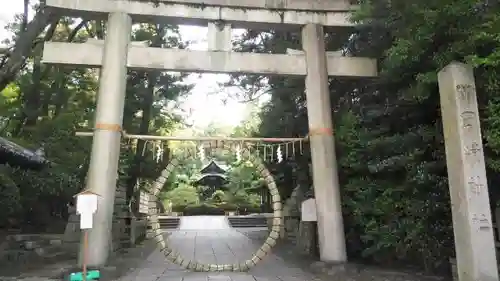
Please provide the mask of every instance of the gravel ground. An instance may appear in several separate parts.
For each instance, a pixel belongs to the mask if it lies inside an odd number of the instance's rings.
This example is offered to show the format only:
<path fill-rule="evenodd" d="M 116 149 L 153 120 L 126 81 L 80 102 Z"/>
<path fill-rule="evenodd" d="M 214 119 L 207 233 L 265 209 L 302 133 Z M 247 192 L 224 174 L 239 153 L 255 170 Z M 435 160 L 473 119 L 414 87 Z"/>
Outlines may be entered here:
<path fill-rule="evenodd" d="M 0 276 L 0 281 L 9 281 L 13 280 L 34 281 L 66 280 L 71 272 L 78 272 L 82 269 L 74 266 L 78 263 L 75 259 L 69 259 L 67 260 L 54 262 L 49 264 L 39 265 L 28 270 L 24 266 L 12 267 L 8 270 L 2 270 L 0 265 L 0 272 L 5 276 Z M 133 248 L 122 250 L 115 253 L 110 257 L 109 265 L 102 269 L 101 270 L 101 277 L 100 281 L 108 281 L 115 280 L 125 275 L 132 270 L 141 262 L 150 255 L 156 247 L 155 241 L 146 241 Z M 9 274 L 3 274 L 5 272 Z"/>

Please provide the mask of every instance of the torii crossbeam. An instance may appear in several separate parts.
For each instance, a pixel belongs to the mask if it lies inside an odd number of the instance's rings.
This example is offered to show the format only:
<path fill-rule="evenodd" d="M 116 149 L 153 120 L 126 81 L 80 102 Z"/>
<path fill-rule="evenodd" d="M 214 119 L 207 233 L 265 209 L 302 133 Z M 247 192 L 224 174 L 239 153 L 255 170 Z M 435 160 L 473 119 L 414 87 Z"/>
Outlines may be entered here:
<path fill-rule="evenodd" d="M 146 135 L 128 134 L 124 133 L 121 138 L 128 139 L 153 140 L 164 141 L 210 141 L 233 142 L 267 142 L 271 143 L 278 142 L 290 142 L 307 141 L 308 137 L 283 138 L 257 137 L 192 137 L 170 136 L 160 136 Z M 76 132 L 76 136 L 90 137 L 95 134 L 92 132 Z"/>

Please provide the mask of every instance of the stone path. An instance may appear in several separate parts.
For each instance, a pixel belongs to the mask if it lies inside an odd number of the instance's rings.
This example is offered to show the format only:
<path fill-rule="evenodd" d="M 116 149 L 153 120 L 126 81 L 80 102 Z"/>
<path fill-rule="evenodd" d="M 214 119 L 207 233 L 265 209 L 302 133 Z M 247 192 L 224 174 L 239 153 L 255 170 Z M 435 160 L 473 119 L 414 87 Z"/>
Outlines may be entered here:
<path fill-rule="evenodd" d="M 179 229 L 172 231 L 169 237 L 170 244 L 186 258 L 194 259 L 200 262 L 208 263 L 229 264 L 244 260 L 251 256 L 260 246 L 257 242 L 248 238 L 244 232 L 258 230 L 262 233 L 262 229 L 234 229 L 230 227 L 225 217 L 199 216 L 201 217 L 182 217 Z M 309 281 L 316 280 L 313 275 L 286 263 L 282 258 L 272 254 L 267 256 L 261 263 L 248 272 L 238 272 L 204 273 L 187 271 L 165 260 L 163 253 L 157 250 L 150 255 L 137 269 L 119 280 L 124 281 L 204 281 L 212 280 L 217 281 Z"/>
<path fill-rule="evenodd" d="M 227 230 L 231 228 L 225 216 L 192 216 L 188 217 L 181 217 L 180 221 L 179 230 L 195 230 L 199 231 L 204 230 Z"/>

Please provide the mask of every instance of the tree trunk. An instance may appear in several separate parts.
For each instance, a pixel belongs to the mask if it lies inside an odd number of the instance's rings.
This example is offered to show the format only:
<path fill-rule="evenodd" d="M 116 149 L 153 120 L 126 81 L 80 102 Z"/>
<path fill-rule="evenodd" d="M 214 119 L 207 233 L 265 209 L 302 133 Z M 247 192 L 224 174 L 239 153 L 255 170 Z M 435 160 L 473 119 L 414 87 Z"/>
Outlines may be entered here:
<path fill-rule="evenodd" d="M 28 24 L 29 12 L 29 6 L 30 0 L 24 0 L 23 9 L 23 14 L 21 26 L 20 31 L 23 32 L 26 30 Z"/>
<path fill-rule="evenodd" d="M 41 81 L 54 69 L 47 65 L 42 72 L 42 67 L 41 63 L 43 52 L 43 43 L 51 39 L 56 31 L 59 21 L 57 21 L 52 23 L 44 37 L 43 42 L 37 44 L 34 51 L 34 60 L 32 78 L 32 84 L 29 91 L 24 94 L 24 104 L 19 115 L 19 122 L 13 132 L 14 135 L 19 135 L 24 127 L 35 126 L 39 117 L 44 114 L 48 116 L 48 109 L 51 97 L 54 92 L 53 90 L 61 89 L 65 83 L 66 79 L 58 76 L 52 84 L 49 92 L 42 93 L 41 88 Z M 68 35 L 67 41 L 72 42 L 78 33 L 85 25 L 86 21 L 82 20 Z M 64 96 L 57 100 L 63 102 L 58 108 L 61 109 L 64 103 Z M 65 93 L 59 93 L 63 95 Z"/>
<path fill-rule="evenodd" d="M 0 91 L 1 91 L 14 80 L 18 72 L 21 70 L 25 63 L 26 59 L 29 55 L 35 42 L 37 37 L 44 31 L 47 25 L 59 21 L 50 12 L 42 8 L 35 14 L 35 15 L 32 21 L 28 23 L 25 30 L 21 32 L 15 43 L 12 51 L 7 56 L 7 60 L 2 65 L 0 69 Z"/>
<path fill-rule="evenodd" d="M 142 113 L 143 113 L 139 130 L 139 134 L 146 135 L 149 133 L 149 124 L 151 120 L 151 113 L 154 100 L 154 89 L 157 82 L 158 74 L 155 70 L 147 73 L 147 87 L 141 107 Z M 128 204 L 134 195 L 136 183 L 141 174 L 141 164 L 143 160 L 142 152 L 145 145 L 145 140 L 138 140 L 137 147 L 133 162 L 130 168 L 129 177 L 126 183 L 126 199 Z M 165 35 L 165 25 L 157 25 L 155 37 L 153 38 L 151 46 L 154 47 L 161 47 L 163 39 Z"/>
<path fill-rule="evenodd" d="M 49 106 L 53 97 L 54 99 L 55 108 L 54 113 L 54 118 L 61 114 L 64 108 L 65 108 L 70 97 L 64 87 L 66 83 L 69 73 L 65 73 L 64 68 L 60 67 L 52 67 L 49 69 L 56 72 L 55 78 L 50 87 L 50 92 L 45 95 L 45 99 L 43 103 L 41 113 L 48 116 Z M 68 42 L 72 42 L 75 38 L 80 30 L 87 26 L 87 20 L 82 20 L 69 34 L 67 40 Z M 48 69 L 44 74 L 48 74 Z"/>
<path fill-rule="evenodd" d="M 31 84 L 28 90 L 23 93 L 23 105 L 20 109 L 20 112 L 18 116 L 18 121 L 19 121 L 13 131 L 13 136 L 18 136 L 22 131 L 25 126 L 35 126 L 38 116 L 38 109 L 40 105 L 41 85 L 41 77 L 42 73 L 41 68 L 41 44 L 38 44 L 35 50 L 34 60 L 33 67 L 33 71 L 31 77 Z"/>
<path fill-rule="evenodd" d="M 36 51 L 33 65 L 32 80 L 29 95 L 26 95 L 25 103 L 24 107 L 25 107 L 24 113 L 26 117 L 25 126 L 35 126 L 39 115 L 39 109 L 41 105 L 41 99 L 42 91 L 41 87 L 42 71 L 42 67 L 41 63 L 42 57 L 42 44 L 39 44 Z"/>
<path fill-rule="evenodd" d="M 56 20 L 51 22 L 51 25 L 44 37 L 42 42 L 35 43 L 34 58 L 34 63 L 32 77 L 32 85 L 29 90 L 24 95 L 24 104 L 18 118 L 19 121 L 13 131 L 13 135 L 19 135 L 21 132 L 24 126 L 35 126 L 38 118 L 41 114 L 48 114 L 48 104 L 50 103 L 52 92 L 46 93 L 42 104 L 41 85 L 41 80 L 45 78 L 50 72 L 53 69 L 47 65 L 42 73 L 41 63 L 43 51 L 43 43 L 51 39 L 56 31 L 59 21 L 59 17 Z M 86 25 L 86 21 L 82 20 L 69 34 L 67 40 L 68 42 L 72 42 L 80 30 Z M 54 81 L 51 86 L 51 90 L 60 87 L 64 84 L 65 79 L 63 77 L 63 81 Z M 0 84 L 2 77 L 2 73 L 0 70 Z M 30 27 L 31 23 L 28 24 L 27 31 Z M 7 63 L 8 64 L 12 59 L 11 57 Z M 21 60 L 24 64 L 25 59 Z M 37 16 L 42 13 L 40 11 Z M 15 72 L 13 77 L 15 77 Z M 62 83 L 58 85 L 57 83 Z"/>
<path fill-rule="evenodd" d="M 35 126 L 38 118 L 41 98 L 41 78 L 46 75 L 48 70 L 47 67 L 42 75 L 41 68 L 41 62 L 43 51 L 43 43 L 53 37 L 58 24 L 58 20 L 53 22 L 44 37 L 43 41 L 36 44 L 34 50 L 34 62 L 32 76 L 32 83 L 30 89 L 24 93 L 24 99 L 19 116 L 19 121 L 12 133 L 16 136 L 20 134 L 24 126 Z"/>
<path fill-rule="evenodd" d="M 147 135 L 149 132 L 149 126 L 151 119 L 151 115 L 152 107 L 154 100 L 154 88 L 156 81 L 157 74 L 151 71 L 148 75 L 148 83 L 141 106 L 142 113 L 142 117 L 139 130 L 139 134 L 143 135 Z M 146 143 L 144 140 L 138 140 L 136 151 L 133 162 L 130 168 L 129 177 L 126 183 L 126 199 L 128 204 L 133 196 L 135 192 L 135 187 L 141 173 L 141 163 L 144 157 L 143 158 L 142 152 Z"/>
<path fill-rule="evenodd" d="M 57 73 L 56 77 L 51 86 L 51 92 L 54 96 L 55 94 L 54 105 L 55 107 L 54 112 L 54 116 L 55 118 L 59 116 L 62 112 L 64 107 L 66 106 L 68 101 L 70 97 L 67 95 L 69 94 L 66 90 L 64 86 L 65 85 L 67 80 L 66 80 L 64 71 L 60 68 L 59 67 L 55 69 L 60 73 Z"/>

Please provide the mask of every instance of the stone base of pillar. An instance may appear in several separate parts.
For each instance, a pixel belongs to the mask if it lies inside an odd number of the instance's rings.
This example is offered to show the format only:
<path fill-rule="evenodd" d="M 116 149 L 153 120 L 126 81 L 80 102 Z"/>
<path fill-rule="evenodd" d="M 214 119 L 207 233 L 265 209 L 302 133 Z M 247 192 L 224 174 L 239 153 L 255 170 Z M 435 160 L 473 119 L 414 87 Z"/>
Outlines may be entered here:
<path fill-rule="evenodd" d="M 303 221 L 299 223 L 299 228 L 297 238 L 297 242 L 296 246 L 299 253 L 301 253 L 315 257 L 319 256 L 318 244 L 317 229 L 317 222 L 307 222 Z"/>
<path fill-rule="evenodd" d="M 456 259 L 452 258 L 451 260 L 450 258 L 450 263 L 452 279 L 454 281 L 458 281 L 458 277 L 457 264 Z"/>
<path fill-rule="evenodd" d="M 132 219 L 132 215 L 129 211 L 129 209 L 126 203 L 126 189 L 122 187 L 118 187 L 115 193 L 114 210 L 113 216 L 112 235 L 112 252 L 115 252 L 123 248 L 131 247 L 130 238 L 131 230 L 127 226 L 127 222 Z"/>
<path fill-rule="evenodd" d="M 289 242 L 295 245 L 297 244 L 298 232 L 299 227 L 300 223 L 300 217 L 294 216 L 286 216 L 284 219 L 284 238 Z"/>
<path fill-rule="evenodd" d="M 131 245 L 135 245 L 140 242 L 146 238 L 147 229 L 147 225 L 148 225 L 147 219 L 144 218 L 140 219 L 134 217 L 131 222 L 130 229 L 130 241 Z"/>
<path fill-rule="evenodd" d="M 68 220 L 63 237 L 63 247 L 65 252 L 72 254 L 78 255 L 79 244 L 81 239 L 80 220 L 79 216 L 76 214 L 76 210 L 74 206 L 69 206 L 68 211 L 69 215 Z"/>
<path fill-rule="evenodd" d="M 347 278 L 354 275 L 358 275 L 355 273 L 359 271 L 355 268 L 356 266 L 349 265 L 346 263 L 331 263 L 319 261 L 311 264 L 311 270 L 316 273 L 325 274 L 332 277 L 338 277 L 334 279 L 342 280 L 351 279 Z"/>

